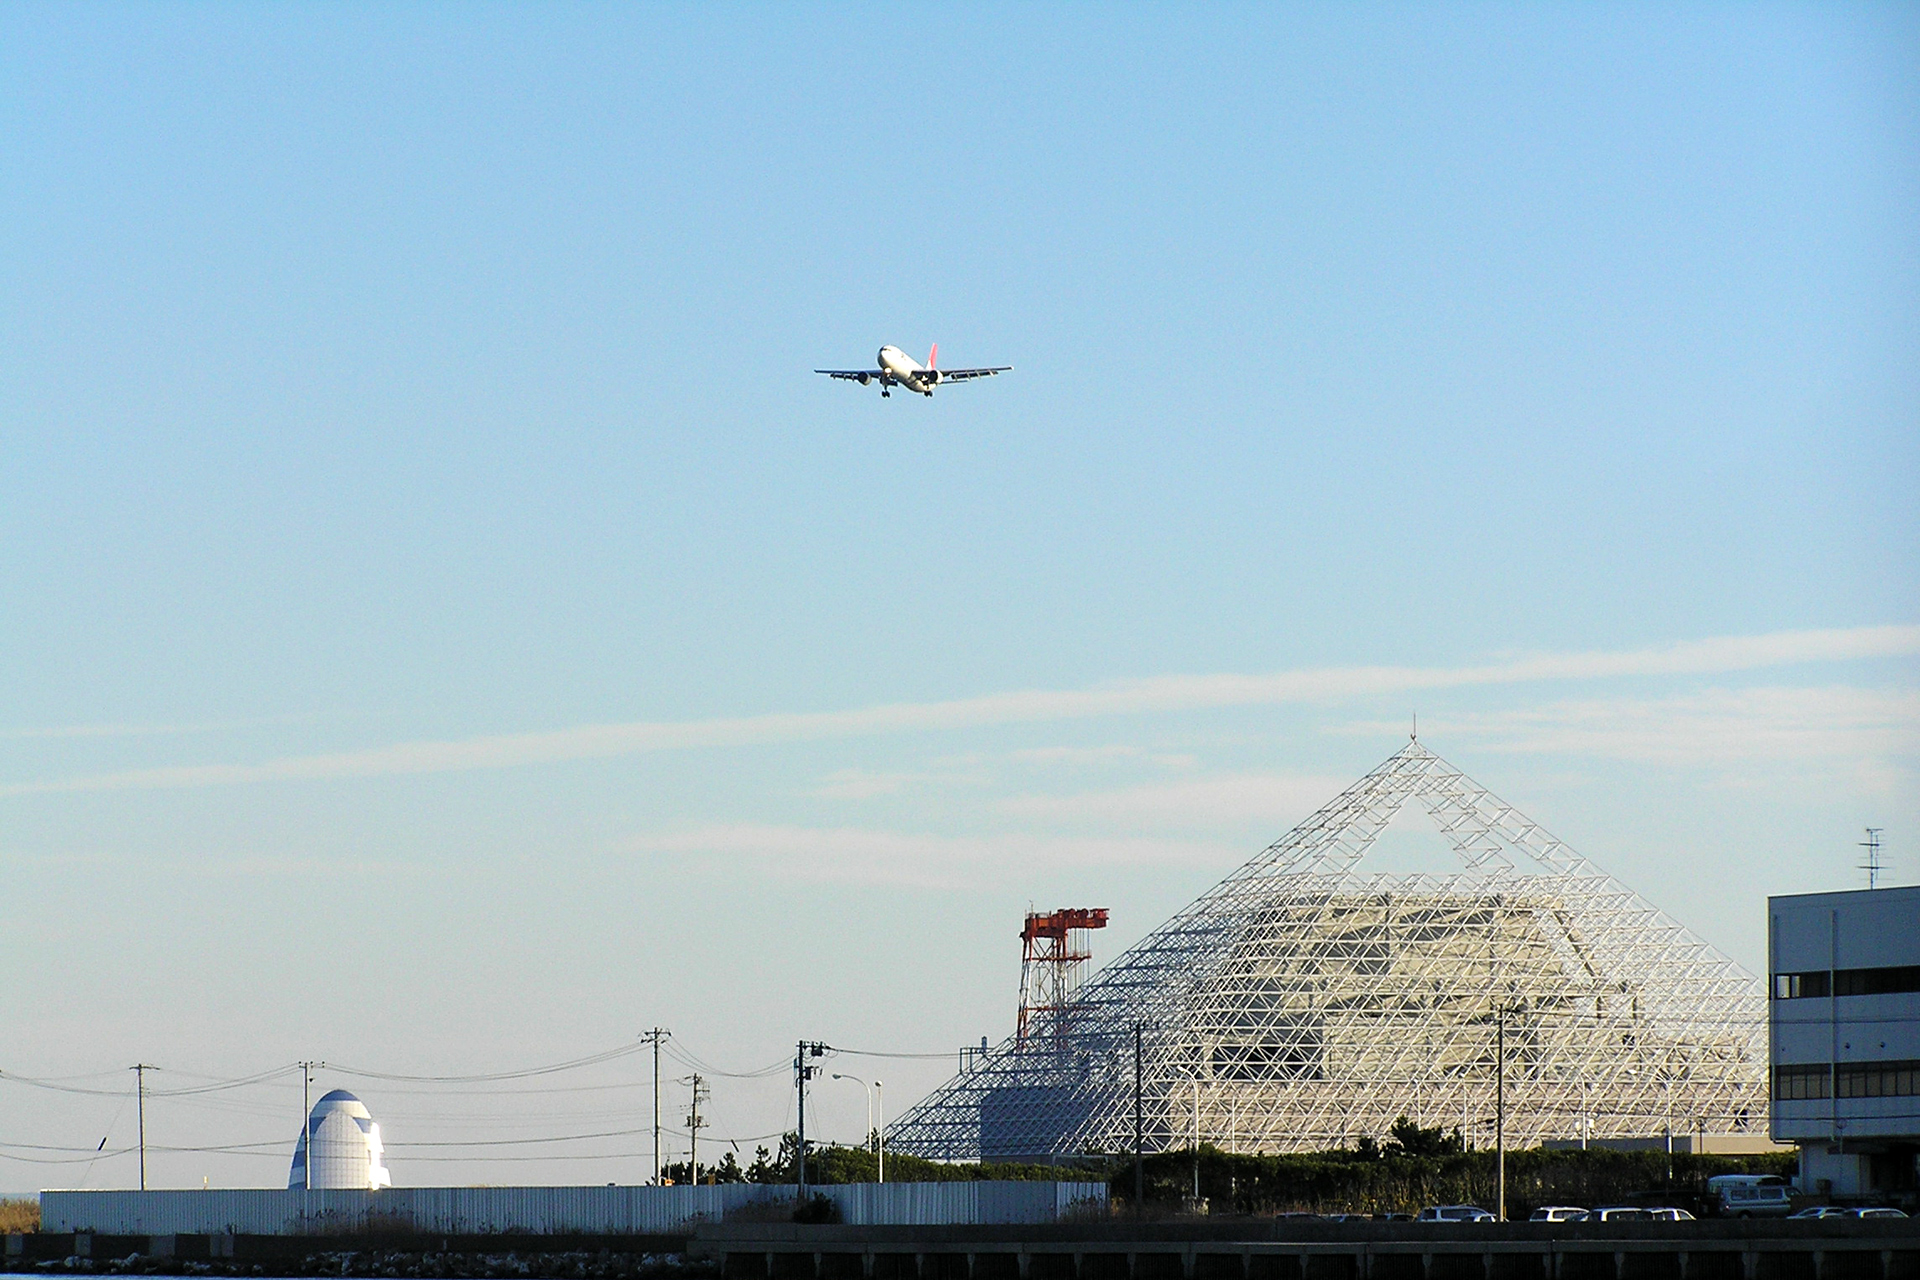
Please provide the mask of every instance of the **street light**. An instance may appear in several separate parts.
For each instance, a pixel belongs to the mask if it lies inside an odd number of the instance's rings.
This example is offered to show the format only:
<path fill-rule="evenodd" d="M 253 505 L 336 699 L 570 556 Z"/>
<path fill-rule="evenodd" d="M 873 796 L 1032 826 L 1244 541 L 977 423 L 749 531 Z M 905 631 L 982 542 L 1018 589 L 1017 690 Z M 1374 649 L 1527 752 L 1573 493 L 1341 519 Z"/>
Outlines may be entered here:
<path fill-rule="evenodd" d="M 1580 1132 L 1579 1143 L 1581 1151 L 1588 1150 L 1591 1125 L 1590 1082 L 1583 1071 L 1580 1082 L 1581 1092 Z"/>
<path fill-rule="evenodd" d="M 873 1135 L 875 1143 L 877 1168 L 877 1182 L 884 1184 L 884 1128 L 882 1082 L 877 1079 L 870 1084 L 859 1077 L 833 1072 L 832 1078 L 838 1080 L 848 1080 L 861 1084 L 866 1093 L 868 1106 L 867 1119 L 869 1133 Z M 881 1118 L 879 1127 L 875 1127 L 875 1095 L 880 1095 Z"/>
<path fill-rule="evenodd" d="M 1671 1185 L 1674 1174 L 1674 1160 L 1672 1097 L 1672 1082 L 1670 1076 L 1663 1071 L 1660 1081 L 1666 1113 L 1665 1120 L 1666 1172 L 1667 1182 Z"/>

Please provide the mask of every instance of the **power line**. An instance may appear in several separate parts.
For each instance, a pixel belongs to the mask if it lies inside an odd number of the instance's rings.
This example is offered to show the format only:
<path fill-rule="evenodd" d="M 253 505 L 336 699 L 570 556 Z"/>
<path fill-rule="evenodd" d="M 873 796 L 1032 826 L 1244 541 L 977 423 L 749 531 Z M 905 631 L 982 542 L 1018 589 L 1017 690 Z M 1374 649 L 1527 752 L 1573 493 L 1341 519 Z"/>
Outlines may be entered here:
<path fill-rule="evenodd" d="M 173 1089 L 147 1089 L 145 1095 L 153 1097 L 183 1097 L 218 1092 L 261 1083 L 297 1069 L 296 1063 L 247 1076 L 233 1079 L 216 1079 L 207 1084 Z M 65 1084 L 64 1080 L 97 1078 L 90 1076 L 44 1078 L 27 1076 L 0 1070 L 0 1080 L 58 1092 L 95 1096 L 126 1097 L 127 1090 L 90 1088 Z M 160 1068 L 149 1065 L 145 1069 L 156 1070 Z"/>
<path fill-rule="evenodd" d="M 525 1069 L 468 1075 L 421 1075 L 383 1072 L 334 1064 L 329 1068 L 339 1073 L 361 1078 L 414 1083 L 481 1083 L 538 1077 L 600 1064 L 637 1053 L 641 1046 L 637 1044 L 621 1046 L 571 1061 Z"/>
<path fill-rule="evenodd" d="M 790 1064 L 785 1057 L 765 1067 L 745 1072 L 729 1072 L 713 1066 L 688 1050 L 679 1041 L 672 1041 L 666 1047 L 667 1054 L 688 1067 L 695 1069 L 708 1076 L 735 1079 L 757 1079 L 775 1076 L 787 1070 Z"/>

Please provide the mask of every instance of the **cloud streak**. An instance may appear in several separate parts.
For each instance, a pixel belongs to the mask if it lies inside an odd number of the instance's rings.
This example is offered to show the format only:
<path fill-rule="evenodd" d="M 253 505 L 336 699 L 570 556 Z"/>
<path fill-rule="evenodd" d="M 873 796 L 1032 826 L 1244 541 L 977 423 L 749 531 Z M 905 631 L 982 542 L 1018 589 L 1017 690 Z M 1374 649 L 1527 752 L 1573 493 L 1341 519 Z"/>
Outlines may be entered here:
<path fill-rule="evenodd" d="M 770 744 L 939 731 L 1135 714 L 1313 702 L 1398 692 L 1531 683 L 1724 673 L 1793 665 L 1910 656 L 1920 652 L 1920 625 L 1889 625 L 1712 638 L 1647 649 L 1535 655 L 1455 668 L 1377 666 L 1316 668 L 1265 674 L 1176 675 L 1118 682 L 1081 690 L 1023 690 L 936 702 L 904 703 L 841 711 L 773 714 L 694 721 L 614 723 L 444 741 L 417 741 L 344 752 L 286 757 L 262 762 L 161 767 L 0 786 L 0 796 L 414 775 L 559 763 L 657 751 Z"/>
<path fill-rule="evenodd" d="M 1773 760 L 1801 762 L 1816 758 L 1872 758 L 1920 753 L 1920 691 L 1830 687 L 1796 688 L 1767 687 L 1735 690 L 1711 689 L 1659 699 L 1570 700 L 1527 709 L 1438 720 L 1434 729 L 1451 737 L 1482 739 L 1483 749 L 1521 752 L 1574 753 L 1671 764 Z"/>
<path fill-rule="evenodd" d="M 1134 827 L 1159 825 L 1189 829 L 1197 825 L 1241 824 L 1255 820 L 1289 827 L 1341 792 L 1353 780 L 1334 777 L 1272 773 L 1235 773 L 1109 790 L 1061 795 L 1022 795 L 999 801 L 994 808 L 1007 815 L 1030 819 L 1108 822 Z"/>
<path fill-rule="evenodd" d="M 1011 833 L 988 836 L 950 836 L 857 829 L 723 823 L 677 833 L 643 836 L 626 845 L 625 853 L 717 857 L 733 865 L 743 858 L 757 863 L 763 872 L 792 880 L 952 890 L 975 888 L 1000 878 L 1030 874 L 1037 868 L 1195 867 L 1204 869 L 1230 866 L 1245 853 L 1226 846 L 1193 841 L 1136 837 L 1061 837 Z"/>

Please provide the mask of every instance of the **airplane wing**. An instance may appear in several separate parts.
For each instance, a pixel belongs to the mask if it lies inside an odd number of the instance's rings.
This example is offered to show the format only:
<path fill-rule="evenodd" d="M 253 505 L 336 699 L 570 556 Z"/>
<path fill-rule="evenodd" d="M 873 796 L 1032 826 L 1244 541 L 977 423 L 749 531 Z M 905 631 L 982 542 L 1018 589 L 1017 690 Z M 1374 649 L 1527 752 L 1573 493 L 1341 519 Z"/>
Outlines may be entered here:
<path fill-rule="evenodd" d="M 840 370 L 818 369 L 813 372 L 834 378 L 859 381 L 865 383 L 883 376 L 881 372 L 875 369 L 855 370 Z"/>
<path fill-rule="evenodd" d="M 961 381 L 990 376 L 1012 370 L 1011 366 L 968 368 L 956 369 L 942 369 L 938 371 L 940 383 L 955 381 Z"/>

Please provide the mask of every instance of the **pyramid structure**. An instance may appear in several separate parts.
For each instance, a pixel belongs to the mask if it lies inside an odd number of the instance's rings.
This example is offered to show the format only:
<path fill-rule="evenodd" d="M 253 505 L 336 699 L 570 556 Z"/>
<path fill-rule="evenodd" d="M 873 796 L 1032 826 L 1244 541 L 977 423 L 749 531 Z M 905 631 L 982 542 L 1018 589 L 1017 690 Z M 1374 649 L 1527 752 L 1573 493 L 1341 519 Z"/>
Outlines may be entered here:
<path fill-rule="evenodd" d="M 1762 982 L 1414 740 L 1099 972 L 1042 1026 L 969 1058 L 959 1073 L 888 1128 L 889 1147 L 936 1160 L 1031 1160 L 1133 1149 L 1137 1050 L 1145 1150 L 1182 1149 L 1198 1141 L 1245 1153 L 1331 1149 L 1386 1132 L 1402 1114 L 1426 1126 L 1461 1127 L 1472 1145 L 1492 1145 L 1496 1065 L 1504 1057 L 1505 1141 L 1521 1148 L 1550 1139 L 1656 1138 L 1666 1134 L 1766 1132 L 1766 1009 Z M 1450 876 L 1365 874 L 1360 866 L 1382 831 L 1411 800 L 1431 817 L 1461 863 Z"/>

